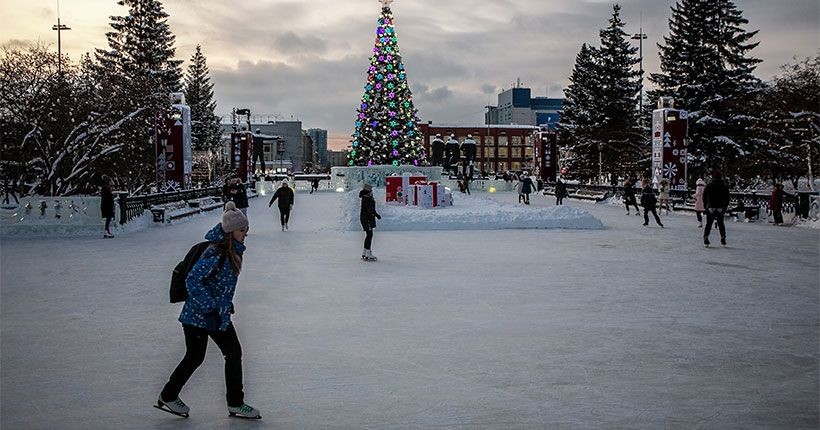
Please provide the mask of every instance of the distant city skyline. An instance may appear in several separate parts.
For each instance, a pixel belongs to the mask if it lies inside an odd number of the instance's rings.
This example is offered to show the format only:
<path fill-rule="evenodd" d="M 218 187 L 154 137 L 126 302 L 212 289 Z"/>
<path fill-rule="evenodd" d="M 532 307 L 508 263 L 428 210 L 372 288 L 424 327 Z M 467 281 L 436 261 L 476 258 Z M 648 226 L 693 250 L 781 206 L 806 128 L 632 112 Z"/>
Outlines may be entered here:
<path fill-rule="evenodd" d="M 207 0 L 170 0 L 163 2 L 176 40 L 177 57 L 187 64 L 197 44 L 201 44 L 214 81 L 218 114 L 228 114 L 234 107 L 251 109 L 254 114 L 268 114 L 301 120 L 304 128 L 328 129 L 328 149 L 338 149 L 346 145 L 353 128 L 355 110 L 361 96 L 381 3 L 376 0 L 315 0 L 307 3 L 290 0 L 250 0 L 236 4 Z M 607 25 L 613 2 L 596 0 L 498 0 L 478 6 L 472 1 L 395 0 L 392 4 L 399 45 L 421 121 L 483 124 L 484 105 L 495 104 L 498 91 L 511 87 L 518 78 L 538 96 L 562 97 L 581 43 L 599 45 L 598 30 Z M 782 65 L 818 53 L 818 24 L 820 14 L 817 0 L 737 0 L 736 4 L 750 22 L 744 29 L 760 31 L 754 40 L 761 44 L 750 54 L 763 60 L 755 74 L 766 81 L 778 74 Z M 60 4 L 61 22 L 72 28 L 62 36 L 62 51 L 74 61 L 95 48 L 105 48 L 110 15 L 124 15 L 128 11 L 113 0 L 61 0 Z M 57 1 L 6 0 L 0 7 L 0 44 L 10 48 L 46 42 L 56 51 L 56 32 L 50 29 L 57 21 Z M 643 16 L 645 71 L 658 72 L 657 43 L 663 42 L 674 0 L 628 0 L 619 2 L 627 33 L 637 33 Z"/>

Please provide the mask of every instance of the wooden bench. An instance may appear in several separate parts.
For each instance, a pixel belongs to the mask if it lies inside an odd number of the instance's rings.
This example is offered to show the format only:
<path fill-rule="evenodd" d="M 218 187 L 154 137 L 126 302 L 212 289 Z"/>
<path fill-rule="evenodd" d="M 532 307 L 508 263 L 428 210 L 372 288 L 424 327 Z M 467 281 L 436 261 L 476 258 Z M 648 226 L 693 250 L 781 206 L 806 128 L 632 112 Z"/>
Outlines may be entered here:
<path fill-rule="evenodd" d="M 188 201 L 189 206 L 193 208 L 197 208 L 204 212 L 204 211 L 208 211 L 223 207 L 223 203 L 220 198 L 214 197 L 202 197 L 204 198 L 193 199 Z"/>
<path fill-rule="evenodd" d="M 190 207 L 186 201 L 180 201 L 151 206 L 150 210 L 152 213 L 154 222 L 159 222 L 164 223 L 176 219 L 200 213 L 200 208 L 196 207 Z"/>

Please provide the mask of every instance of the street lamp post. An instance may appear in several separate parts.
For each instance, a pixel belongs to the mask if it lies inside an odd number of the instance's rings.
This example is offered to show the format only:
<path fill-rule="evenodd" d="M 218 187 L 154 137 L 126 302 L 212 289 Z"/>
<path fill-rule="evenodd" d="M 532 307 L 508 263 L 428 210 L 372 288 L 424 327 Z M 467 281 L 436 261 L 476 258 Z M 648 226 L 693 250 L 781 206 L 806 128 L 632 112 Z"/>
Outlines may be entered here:
<path fill-rule="evenodd" d="M 639 40 L 639 62 L 640 79 L 639 110 L 639 121 L 642 128 L 643 126 L 643 82 L 644 78 L 643 76 L 644 72 L 642 64 L 643 62 L 642 43 L 644 39 L 647 39 L 647 35 L 642 31 L 642 11 L 641 14 L 641 22 L 639 32 L 630 37 L 633 40 Z"/>
<path fill-rule="evenodd" d="M 71 30 L 71 28 L 63 24 L 61 24 L 60 17 L 59 4 L 59 0 L 58 0 L 57 5 L 57 18 L 58 16 L 57 24 L 52 26 L 52 30 L 57 31 L 58 39 L 58 74 L 61 74 L 61 31 L 67 30 Z"/>
<path fill-rule="evenodd" d="M 599 166 L 598 179 L 597 181 L 598 185 L 601 185 L 602 175 L 602 152 L 603 144 L 602 142 L 598 142 L 597 147 L 598 145 L 599 159 Z"/>

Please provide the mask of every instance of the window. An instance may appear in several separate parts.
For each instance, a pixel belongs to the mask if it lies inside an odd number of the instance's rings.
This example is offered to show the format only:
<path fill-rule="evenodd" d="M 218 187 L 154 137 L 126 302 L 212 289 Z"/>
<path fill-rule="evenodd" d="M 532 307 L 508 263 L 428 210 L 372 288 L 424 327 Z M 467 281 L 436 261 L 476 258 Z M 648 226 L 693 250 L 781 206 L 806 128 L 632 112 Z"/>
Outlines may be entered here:
<path fill-rule="evenodd" d="M 500 146 L 498 149 L 498 158 L 507 158 L 508 156 L 508 148 L 505 146 Z"/>
<path fill-rule="evenodd" d="M 484 153 L 483 157 L 486 158 L 496 158 L 495 149 L 493 146 L 489 146 L 484 148 Z"/>
<path fill-rule="evenodd" d="M 498 171 L 502 171 L 501 172 L 508 170 L 507 166 L 507 162 L 500 162 L 498 163 L 499 167 Z"/>
<path fill-rule="evenodd" d="M 505 136 L 501 135 L 503 136 L 498 136 L 498 143 L 499 147 L 507 147 L 508 145 L 508 140 L 507 136 Z"/>
<path fill-rule="evenodd" d="M 520 150 L 523 148 L 519 147 L 513 147 L 512 150 L 512 157 L 515 158 L 521 158 L 522 151 Z"/>
<path fill-rule="evenodd" d="M 521 170 L 521 163 L 519 162 L 512 162 L 511 165 L 513 171 L 517 171 Z"/>
<path fill-rule="evenodd" d="M 528 146 L 523 149 L 525 149 L 524 154 L 525 152 L 525 157 L 532 157 L 533 153 L 533 147 L 529 146 Z"/>
<path fill-rule="evenodd" d="M 522 140 L 521 136 L 512 136 L 511 139 L 512 141 L 512 145 L 520 145 L 522 144 Z"/>

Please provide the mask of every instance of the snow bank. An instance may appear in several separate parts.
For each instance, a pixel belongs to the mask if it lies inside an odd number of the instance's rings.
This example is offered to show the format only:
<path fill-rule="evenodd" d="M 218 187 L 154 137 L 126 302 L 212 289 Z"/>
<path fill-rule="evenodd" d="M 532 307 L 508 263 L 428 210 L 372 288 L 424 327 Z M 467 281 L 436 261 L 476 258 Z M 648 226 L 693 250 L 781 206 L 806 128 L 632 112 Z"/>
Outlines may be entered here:
<path fill-rule="evenodd" d="M 558 206 L 543 208 L 503 203 L 487 198 L 457 194 L 454 198 L 454 206 L 431 209 L 422 209 L 412 206 L 395 206 L 385 204 L 385 190 L 377 189 L 373 193 L 377 204 L 377 210 L 382 217 L 377 223 L 379 231 L 444 230 L 487 230 L 510 229 L 603 229 L 601 221 L 582 209 L 566 206 Z M 342 228 L 349 230 L 362 230 L 359 218 L 360 208 L 359 189 L 345 194 L 342 198 Z"/>

